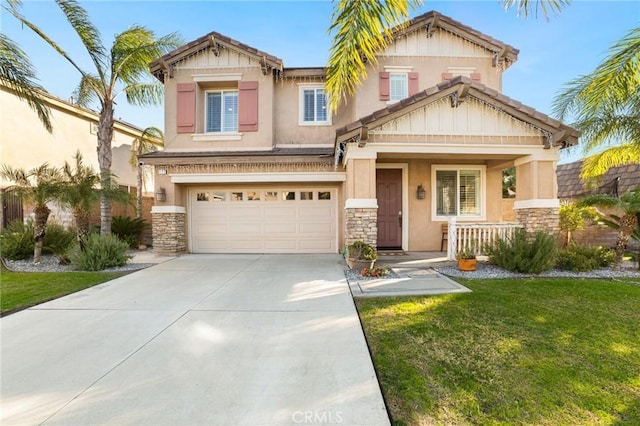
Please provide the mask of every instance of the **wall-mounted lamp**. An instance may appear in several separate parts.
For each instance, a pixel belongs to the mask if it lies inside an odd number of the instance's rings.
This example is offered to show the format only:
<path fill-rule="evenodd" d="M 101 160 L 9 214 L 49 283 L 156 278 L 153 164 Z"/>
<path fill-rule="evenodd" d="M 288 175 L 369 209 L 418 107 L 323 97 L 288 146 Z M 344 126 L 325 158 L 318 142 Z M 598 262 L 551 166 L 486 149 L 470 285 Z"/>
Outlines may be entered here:
<path fill-rule="evenodd" d="M 417 199 L 425 199 L 426 196 L 426 192 L 422 185 L 420 183 L 417 188 Z"/>
<path fill-rule="evenodd" d="M 155 196 L 156 200 L 159 201 L 166 201 L 166 192 L 164 188 L 161 187 L 156 191 Z"/>

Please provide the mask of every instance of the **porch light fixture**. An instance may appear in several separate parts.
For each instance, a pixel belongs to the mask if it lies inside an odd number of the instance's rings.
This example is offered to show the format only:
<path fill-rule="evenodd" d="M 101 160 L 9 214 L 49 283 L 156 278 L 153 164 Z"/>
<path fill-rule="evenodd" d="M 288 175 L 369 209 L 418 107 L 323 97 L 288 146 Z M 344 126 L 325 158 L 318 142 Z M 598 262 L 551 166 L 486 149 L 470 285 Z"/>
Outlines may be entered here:
<path fill-rule="evenodd" d="M 420 183 L 417 188 L 417 199 L 425 199 L 426 195 L 426 192 L 422 185 Z"/>
<path fill-rule="evenodd" d="M 156 191 L 155 196 L 156 200 L 161 202 L 166 201 L 166 192 L 164 188 L 162 187 L 161 187 Z"/>

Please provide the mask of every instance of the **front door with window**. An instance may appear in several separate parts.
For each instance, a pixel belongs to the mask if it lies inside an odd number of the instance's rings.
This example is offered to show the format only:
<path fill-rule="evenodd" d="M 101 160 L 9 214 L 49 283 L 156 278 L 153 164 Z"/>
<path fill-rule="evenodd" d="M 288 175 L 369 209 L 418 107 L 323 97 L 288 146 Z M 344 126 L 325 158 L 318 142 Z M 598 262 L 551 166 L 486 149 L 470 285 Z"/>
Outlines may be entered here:
<path fill-rule="evenodd" d="M 378 169 L 376 173 L 376 179 L 377 185 L 376 189 L 378 208 L 378 238 L 377 245 L 378 249 L 400 249 L 402 246 L 402 169 Z"/>

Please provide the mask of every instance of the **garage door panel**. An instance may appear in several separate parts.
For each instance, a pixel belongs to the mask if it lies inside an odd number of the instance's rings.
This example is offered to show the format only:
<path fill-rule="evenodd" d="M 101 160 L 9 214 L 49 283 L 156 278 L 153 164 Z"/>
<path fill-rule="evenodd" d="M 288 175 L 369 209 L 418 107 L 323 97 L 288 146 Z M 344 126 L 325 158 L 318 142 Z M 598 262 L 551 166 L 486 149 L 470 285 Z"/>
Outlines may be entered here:
<path fill-rule="evenodd" d="M 335 190 L 325 189 L 317 190 L 289 188 L 270 188 L 259 190 L 255 188 L 239 189 L 229 189 L 209 187 L 192 190 L 189 195 L 191 201 L 189 205 L 190 237 L 191 251 L 199 253 L 337 253 L 337 198 Z M 196 201 L 198 193 L 221 194 L 215 201 Z M 324 194 L 331 192 L 331 199 L 318 199 L 320 191 Z M 285 192 L 292 195 L 288 200 L 282 197 Z M 249 194 L 260 199 L 249 201 Z M 304 200 L 301 195 L 304 191 Z"/>

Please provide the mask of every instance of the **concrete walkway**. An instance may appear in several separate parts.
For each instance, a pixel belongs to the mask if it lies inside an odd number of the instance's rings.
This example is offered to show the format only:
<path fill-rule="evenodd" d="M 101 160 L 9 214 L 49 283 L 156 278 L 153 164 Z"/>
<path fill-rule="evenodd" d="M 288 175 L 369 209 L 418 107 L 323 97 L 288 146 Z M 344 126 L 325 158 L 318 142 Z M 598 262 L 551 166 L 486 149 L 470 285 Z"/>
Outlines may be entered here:
<path fill-rule="evenodd" d="M 347 277 L 353 297 L 384 297 L 433 295 L 455 293 L 472 292 L 468 288 L 445 276 L 433 269 L 434 266 L 450 264 L 446 258 L 446 253 L 438 252 L 400 252 L 388 254 L 381 252 L 376 266 L 389 269 L 393 272 L 390 277 L 360 279 L 352 276 Z"/>
<path fill-rule="evenodd" d="M 339 255 L 186 255 L 118 279 L 1 319 L 1 425 L 22 424 L 250 425 L 313 424 L 385 425 L 389 422 L 360 325 L 343 273 L 344 263 Z"/>

